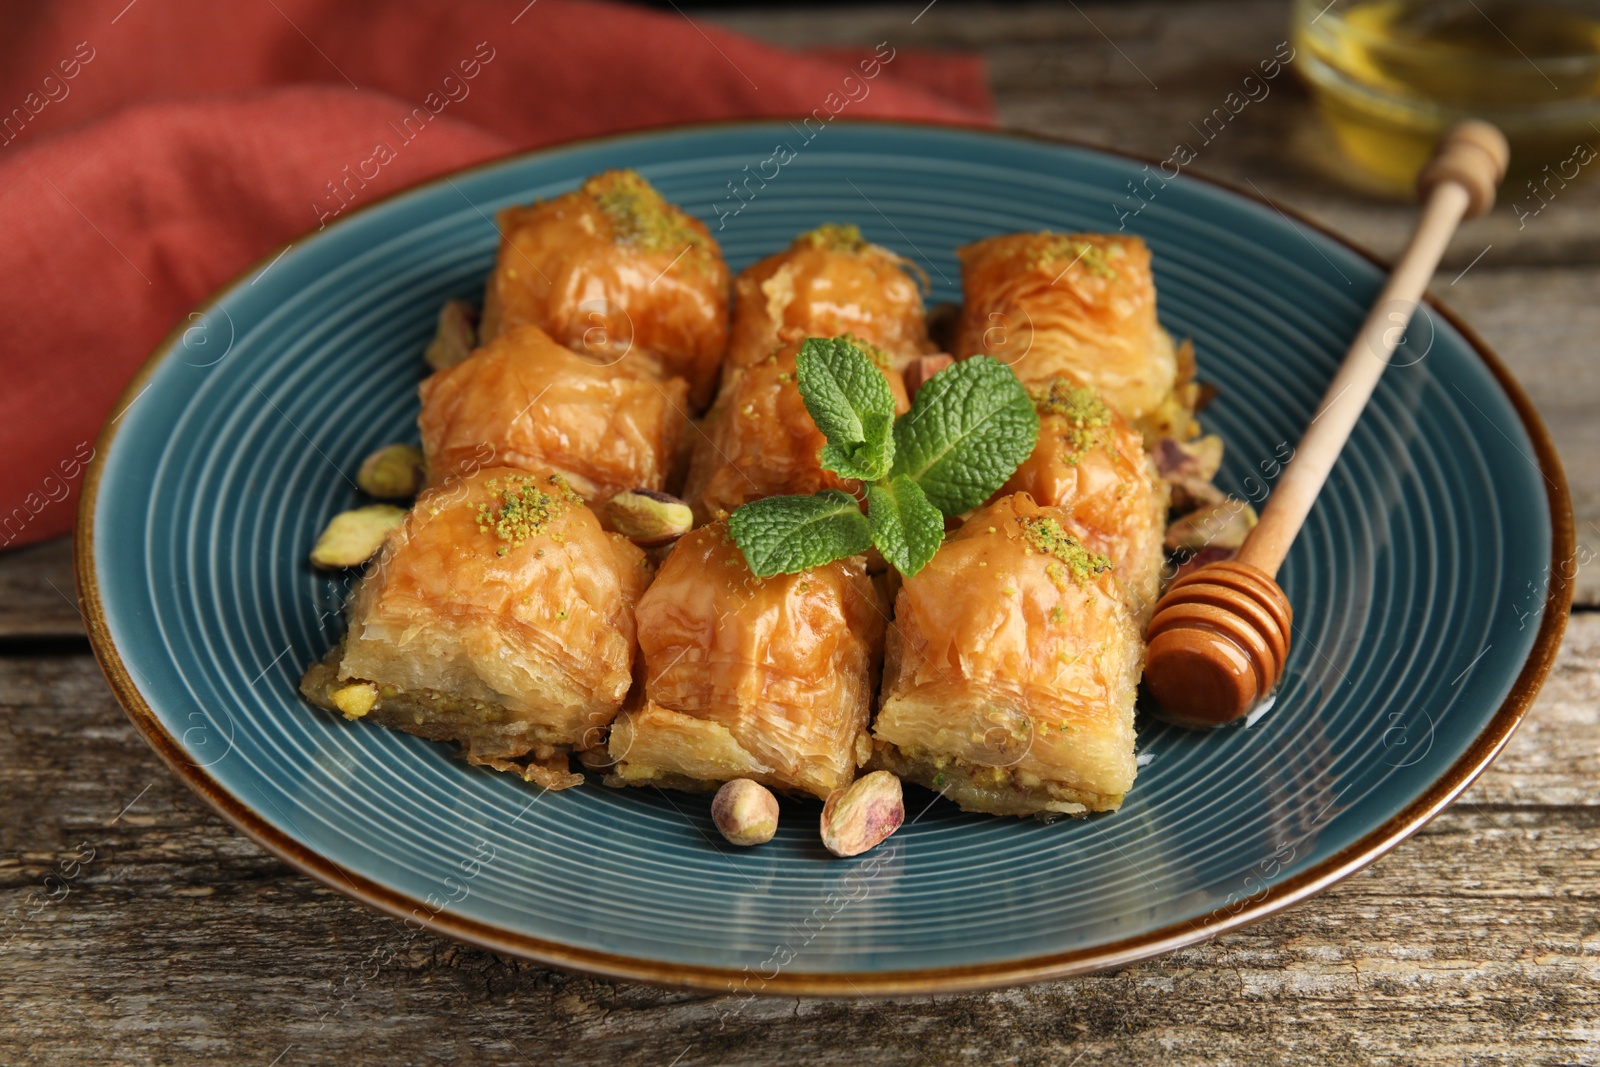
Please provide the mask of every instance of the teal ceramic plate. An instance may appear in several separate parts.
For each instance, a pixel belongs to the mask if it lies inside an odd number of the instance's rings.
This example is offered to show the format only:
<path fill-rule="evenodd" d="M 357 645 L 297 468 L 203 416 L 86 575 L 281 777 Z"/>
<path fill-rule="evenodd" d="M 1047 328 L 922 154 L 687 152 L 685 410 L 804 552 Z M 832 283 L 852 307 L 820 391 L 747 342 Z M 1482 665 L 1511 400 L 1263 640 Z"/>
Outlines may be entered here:
<path fill-rule="evenodd" d="M 711 226 L 736 271 L 823 220 L 847 221 L 928 269 L 935 302 L 960 298 L 955 247 L 986 235 L 1027 229 L 1116 230 L 1121 219 L 1153 247 L 1163 325 L 1195 343 L 1203 376 L 1221 389 L 1204 422 L 1227 440 L 1226 489 L 1259 500 L 1289 442 L 1297 440 L 1382 279 L 1382 268 L 1345 244 L 1245 195 L 1182 176 L 1131 215 L 1142 163 L 1069 145 L 946 127 L 836 122 L 811 139 L 790 123 L 697 127 L 589 142 L 494 162 L 355 211 L 255 267 L 182 324 L 132 383 L 103 434 L 82 501 L 78 569 L 96 651 L 134 721 L 180 776 L 245 832 L 313 877 L 421 927 L 557 965 L 661 982 L 743 992 L 903 992 L 996 985 L 1116 965 L 1195 941 L 1304 898 L 1379 856 L 1443 807 L 1490 761 L 1525 711 L 1554 654 L 1566 616 L 1572 535 L 1568 495 L 1546 433 L 1501 364 L 1439 307 L 1424 314 L 1379 388 L 1279 577 L 1296 608 L 1295 645 L 1275 707 L 1247 725 L 1205 735 L 1144 723 L 1139 780 L 1119 814 L 1051 825 L 970 815 L 913 790 L 905 828 L 882 848 L 853 860 L 830 859 L 819 846 L 814 809 L 794 804 L 772 845 L 736 853 L 713 833 L 706 798 L 593 785 L 553 794 L 463 763 L 450 748 L 314 711 L 296 696 L 297 675 L 338 637 L 345 584 L 310 570 L 306 553 L 325 519 L 360 499 L 348 477 L 371 448 L 414 436 L 422 351 L 442 300 L 477 296 L 496 249 L 495 210 L 568 190 L 593 171 L 632 166 Z"/>

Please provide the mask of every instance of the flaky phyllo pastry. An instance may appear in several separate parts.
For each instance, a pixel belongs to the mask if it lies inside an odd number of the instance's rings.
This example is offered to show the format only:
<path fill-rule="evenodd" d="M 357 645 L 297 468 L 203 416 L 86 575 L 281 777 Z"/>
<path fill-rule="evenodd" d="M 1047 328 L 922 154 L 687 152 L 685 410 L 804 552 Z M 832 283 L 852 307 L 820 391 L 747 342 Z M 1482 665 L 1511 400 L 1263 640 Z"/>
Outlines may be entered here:
<path fill-rule="evenodd" d="M 600 746 L 631 687 L 635 645 L 634 607 L 652 572 L 643 551 L 604 529 L 560 476 L 492 467 L 424 493 L 354 590 L 346 639 L 304 677 L 301 690 L 314 704 L 433 739 L 458 741 L 469 761 L 515 772 L 546 787 L 561 788 L 582 781 L 569 771 L 568 752 Z"/>
<path fill-rule="evenodd" d="M 850 782 L 871 751 L 867 731 L 882 649 L 886 610 L 859 556 L 764 580 L 753 576 L 722 522 L 693 531 L 678 542 L 638 606 L 638 629 L 645 678 L 643 706 L 624 712 L 611 731 L 612 781 L 702 790 L 736 778 L 749 778 L 781 790 L 825 796 Z"/>
<path fill-rule="evenodd" d="M 877 765 L 942 793 L 965 809 L 1000 814 L 1079 813 L 1117 809 L 1134 779 L 1134 704 L 1144 654 L 1139 627 L 1121 596 L 1107 558 L 1090 552 L 1062 526 L 1060 510 L 1039 507 L 1027 494 L 1008 495 L 973 515 L 899 591 L 887 647 L 879 711 L 874 728 Z"/>
<path fill-rule="evenodd" d="M 731 372 L 758 364 L 784 344 L 810 337 L 852 336 L 889 354 L 897 370 L 914 357 L 933 351 L 926 328 L 922 288 L 918 285 L 917 268 L 892 251 L 865 241 L 856 225 L 825 224 L 796 238 L 787 250 L 763 259 L 740 273 L 735 281 L 735 302 L 727 365 Z"/>
<path fill-rule="evenodd" d="M 991 237 L 959 249 L 965 297 L 953 350 L 959 357 L 982 352 L 1009 364 L 1025 384 L 1045 383 L 1062 374 L 1094 389 L 1105 401 L 1153 441 L 1164 435 L 1195 436 L 1192 416 L 1197 398 L 1191 354 L 1178 346 L 1158 323 L 1150 251 L 1140 238 L 1129 236 L 1040 232 Z"/>
<path fill-rule="evenodd" d="M 728 271 L 718 246 L 703 223 L 664 200 L 650 184 L 633 171 L 609 171 L 586 180 L 579 189 L 548 201 L 504 210 L 496 217 L 503 237 L 496 264 L 486 286 L 481 339 L 488 342 L 510 327 L 527 323 L 542 328 L 557 341 L 602 361 L 652 366 L 659 377 L 683 377 L 697 411 L 710 401 L 728 337 Z"/>
<path fill-rule="evenodd" d="M 603 363 L 559 345 L 537 326 L 510 326 L 462 362 L 433 374 L 422 383 L 419 423 L 430 485 L 488 466 L 511 466 L 533 471 L 557 471 L 593 507 L 600 509 L 615 493 L 632 488 L 663 489 L 668 482 L 687 423 L 687 385 L 682 378 L 660 376 L 648 367 L 621 362 Z"/>

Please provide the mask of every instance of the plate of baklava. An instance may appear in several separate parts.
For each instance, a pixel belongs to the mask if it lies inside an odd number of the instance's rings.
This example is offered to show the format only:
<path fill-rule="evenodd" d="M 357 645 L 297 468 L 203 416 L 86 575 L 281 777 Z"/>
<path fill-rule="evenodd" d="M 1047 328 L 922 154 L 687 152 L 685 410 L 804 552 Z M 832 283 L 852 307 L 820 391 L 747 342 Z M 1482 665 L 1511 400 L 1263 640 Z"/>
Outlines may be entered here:
<path fill-rule="evenodd" d="M 1278 577 L 1294 606 L 1294 647 L 1276 692 L 1242 722 L 1208 732 L 1168 723 L 1141 690 L 1145 625 L 1168 582 L 1238 549 L 1383 281 L 1383 266 L 1330 234 L 1229 188 L 1084 147 L 977 130 L 836 120 L 817 131 L 774 122 L 692 127 L 585 142 L 492 162 L 366 206 L 272 254 L 184 320 L 149 360 L 103 432 L 83 493 L 76 561 L 91 637 L 111 685 L 148 741 L 179 775 L 244 832 L 312 877 L 424 930 L 562 967 L 730 994 L 901 993 L 996 986 L 1125 964 L 1218 934 L 1305 898 L 1391 849 L 1460 793 L 1510 738 L 1551 663 L 1570 599 L 1573 532 L 1564 479 L 1539 419 L 1497 358 L 1441 305 L 1419 312 Z"/>

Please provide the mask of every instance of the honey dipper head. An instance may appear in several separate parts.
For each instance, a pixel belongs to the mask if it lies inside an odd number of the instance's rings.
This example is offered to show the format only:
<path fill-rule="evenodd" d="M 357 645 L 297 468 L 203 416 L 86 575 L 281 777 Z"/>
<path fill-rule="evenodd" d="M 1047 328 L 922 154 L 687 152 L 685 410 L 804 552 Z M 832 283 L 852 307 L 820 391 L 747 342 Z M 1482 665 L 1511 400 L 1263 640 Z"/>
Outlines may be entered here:
<path fill-rule="evenodd" d="M 1288 653 L 1292 614 L 1288 601 L 1278 584 L 1262 570 L 1236 560 L 1203 565 L 1175 582 L 1161 599 L 1145 635 L 1148 645 L 1144 682 L 1167 720 L 1183 725 L 1207 727 L 1222 725 L 1246 714 L 1275 689 Z"/>
<path fill-rule="evenodd" d="M 1418 198 L 1425 200 L 1435 187 L 1445 182 L 1454 182 L 1466 189 L 1469 199 L 1464 218 L 1476 218 L 1488 212 L 1493 205 L 1497 186 L 1504 178 L 1509 161 L 1509 146 L 1503 133 L 1493 125 L 1480 120 L 1467 120 L 1449 129 L 1436 146 L 1434 154 L 1418 177 Z"/>

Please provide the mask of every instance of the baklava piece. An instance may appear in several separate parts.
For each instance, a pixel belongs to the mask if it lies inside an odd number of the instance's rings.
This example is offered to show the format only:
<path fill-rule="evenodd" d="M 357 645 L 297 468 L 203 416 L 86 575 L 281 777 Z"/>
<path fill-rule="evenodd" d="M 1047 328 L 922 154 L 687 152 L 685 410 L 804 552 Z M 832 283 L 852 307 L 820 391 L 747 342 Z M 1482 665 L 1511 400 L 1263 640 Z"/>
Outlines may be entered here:
<path fill-rule="evenodd" d="M 1150 251 L 1141 239 L 1129 236 L 1040 232 L 997 236 L 960 248 L 965 299 L 953 346 L 957 358 L 984 353 L 1009 364 L 1026 384 L 1046 382 L 1065 374 L 1094 389 L 1105 401 L 1148 436 L 1173 433 L 1195 401 L 1194 389 L 1180 373 L 1178 349 L 1158 322 Z"/>
<path fill-rule="evenodd" d="M 468 761 L 513 773 L 550 788 L 564 788 L 582 781 L 569 767 L 568 753 L 599 746 L 630 690 L 635 652 L 635 606 L 651 575 L 644 553 L 618 535 L 606 532 L 560 475 L 494 467 L 425 492 L 356 586 L 348 613 L 350 629 L 341 644 L 305 674 L 300 689 L 313 704 L 434 740 L 459 742 Z"/>
<path fill-rule="evenodd" d="M 827 338 L 848 335 L 888 353 L 897 372 L 915 357 L 934 351 L 926 329 L 923 294 L 916 270 L 905 258 L 865 240 L 855 225 L 826 224 L 796 238 L 787 250 L 757 262 L 736 277 L 733 323 L 727 361 L 730 372 L 758 364 L 785 343 L 815 336 Z"/>
<path fill-rule="evenodd" d="M 722 522 L 697 529 L 680 539 L 638 606 L 638 632 L 645 678 L 643 706 L 625 711 L 613 727 L 608 749 L 614 765 L 609 782 L 707 791 L 730 779 L 749 778 L 779 790 L 825 796 L 852 781 L 871 750 L 868 727 L 881 658 L 886 612 L 859 556 L 798 573 L 759 579 L 752 575 Z"/>
<path fill-rule="evenodd" d="M 420 387 L 422 406 L 419 423 L 429 485 L 491 465 L 559 473 L 599 514 L 610 497 L 626 489 L 667 489 L 687 426 L 687 387 L 681 378 L 661 378 L 616 364 L 603 365 L 558 344 L 536 326 L 511 327 L 466 360 L 430 376 Z"/>
<path fill-rule="evenodd" d="M 728 338 L 729 273 L 719 247 L 703 223 L 673 205 L 633 170 L 614 170 L 591 177 L 575 191 L 547 201 L 501 211 L 497 217 L 502 240 L 494 270 L 487 283 L 480 342 L 487 342 L 513 326 L 530 323 L 543 329 L 559 342 L 600 361 L 655 365 L 660 375 L 685 378 L 696 411 L 710 402 Z"/>
<path fill-rule="evenodd" d="M 1024 493 L 1002 498 L 971 516 L 920 572 L 902 581 L 887 642 L 880 707 L 873 730 L 876 766 L 940 792 L 966 810 L 1003 815 L 1083 814 L 1117 809 L 1135 777 L 1134 703 L 1144 654 L 1139 627 L 1119 594 L 1107 559 L 1091 552 L 1065 529 L 1058 510 L 1041 508 Z"/>

